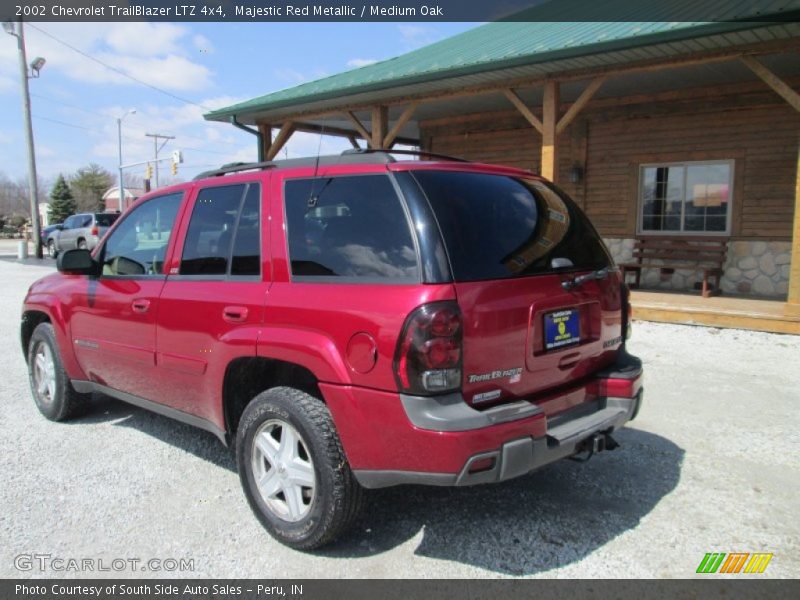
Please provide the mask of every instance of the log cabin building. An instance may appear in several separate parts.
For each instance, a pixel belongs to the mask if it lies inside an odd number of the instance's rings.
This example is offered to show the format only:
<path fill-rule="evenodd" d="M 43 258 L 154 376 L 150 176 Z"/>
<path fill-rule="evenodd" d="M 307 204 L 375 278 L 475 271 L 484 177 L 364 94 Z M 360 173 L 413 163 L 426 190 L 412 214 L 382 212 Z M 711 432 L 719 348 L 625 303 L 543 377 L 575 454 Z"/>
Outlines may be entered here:
<path fill-rule="evenodd" d="M 718 298 L 697 298 L 700 274 L 697 270 L 646 268 L 641 272 L 641 291 L 634 295 L 635 317 L 800 333 L 800 23 L 763 20 L 758 22 L 680 23 L 568 23 L 508 22 L 490 23 L 398 57 L 259 97 L 206 114 L 207 119 L 230 122 L 257 135 L 260 158 L 271 161 L 295 131 L 344 136 L 354 147 L 391 148 L 396 144 L 417 146 L 422 150 L 529 169 L 556 182 L 583 207 L 609 246 L 617 263 L 631 262 L 637 238 L 653 236 L 723 241 L 727 249 Z M 682 294 L 652 294 L 644 290 L 668 290 Z"/>

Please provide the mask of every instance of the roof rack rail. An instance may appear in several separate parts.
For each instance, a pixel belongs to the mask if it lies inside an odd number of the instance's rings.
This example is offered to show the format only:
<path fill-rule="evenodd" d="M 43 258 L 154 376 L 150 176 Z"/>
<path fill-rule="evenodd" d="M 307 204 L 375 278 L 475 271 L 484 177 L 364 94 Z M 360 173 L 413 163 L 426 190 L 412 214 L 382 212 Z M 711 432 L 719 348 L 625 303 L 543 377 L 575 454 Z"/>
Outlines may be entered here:
<path fill-rule="evenodd" d="M 470 162 L 464 158 L 430 152 L 429 151 L 400 149 L 396 150 L 390 149 L 355 148 L 342 151 L 342 155 L 365 154 L 375 154 L 382 153 L 388 155 L 394 154 L 427 157 L 444 160 L 458 162 Z M 394 160 L 389 157 L 390 161 Z"/>
<path fill-rule="evenodd" d="M 273 168 L 277 165 L 272 161 L 271 161 L 249 163 L 243 162 L 235 162 L 224 164 L 218 169 L 201 172 L 192 179 L 197 180 L 212 177 L 222 176 L 227 174 L 250 170 Z"/>

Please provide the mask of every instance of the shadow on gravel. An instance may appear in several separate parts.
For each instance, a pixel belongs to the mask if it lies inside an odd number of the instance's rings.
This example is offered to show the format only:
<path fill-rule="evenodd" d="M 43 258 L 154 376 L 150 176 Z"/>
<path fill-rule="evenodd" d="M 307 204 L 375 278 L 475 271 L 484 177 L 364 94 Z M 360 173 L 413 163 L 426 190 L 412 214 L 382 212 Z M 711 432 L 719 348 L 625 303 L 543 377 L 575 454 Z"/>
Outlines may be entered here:
<path fill-rule="evenodd" d="M 684 451 L 664 437 L 633 429 L 622 429 L 615 436 L 622 448 L 598 455 L 585 464 L 564 460 L 528 475 L 502 484 L 464 488 L 443 488 L 408 486 L 372 491 L 363 516 L 351 533 L 321 554 L 334 558 L 363 557 L 383 553 L 423 532 L 415 553 L 421 556 L 458 562 L 509 575 L 529 575 L 564 566 L 582 559 L 618 536 L 634 528 L 678 484 Z"/>
<path fill-rule="evenodd" d="M 626 427 L 614 435 L 621 445 L 616 451 L 599 454 L 585 464 L 563 460 L 531 474 L 500 484 L 461 488 L 406 486 L 369 491 L 364 513 L 351 531 L 331 547 L 316 552 L 323 557 L 348 559 L 378 555 L 421 535 L 415 553 L 420 556 L 454 561 L 508 575 L 526 575 L 544 572 L 579 561 L 615 538 L 636 527 L 678 483 L 685 451 L 662 436 Z M 134 428 L 223 468 L 236 471 L 233 455 L 212 434 L 96 393 L 94 410 L 74 423 L 114 422 L 115 426 Z M 256 520 L 247 526 L 258 527 Z"/>
<path fill-rule="evenodd" d="M 220 467 L 236 472 L 237 470 L 233 454 L 213 434 L 141 408 L 117 400 L 103 394 L 95 393 L 92 399 L 92 406 L 85 416 L 70 422 L 77 424 L 114 422 L 115 426 L 133 428 Z"/>

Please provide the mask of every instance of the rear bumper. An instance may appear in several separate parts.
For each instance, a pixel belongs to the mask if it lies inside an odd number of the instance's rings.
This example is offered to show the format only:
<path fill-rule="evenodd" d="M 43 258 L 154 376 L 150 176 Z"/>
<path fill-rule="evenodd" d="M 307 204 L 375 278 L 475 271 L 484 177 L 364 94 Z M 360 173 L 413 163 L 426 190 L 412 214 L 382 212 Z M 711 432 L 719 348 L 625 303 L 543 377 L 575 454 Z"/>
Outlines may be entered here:
<path fill-rule="evenodd" d="M 604 398 L 605 406 L 593 413 L 562 424 L 547 431 L 546 436 L 538 437 L 526 436 L 503 443 L 498 449 L 474 454 L 467 459 L 458 473 L 443 473 L 372 470 L 354 470 L 354 474 L 361 485 L 367 488 L 378 488 L 404 484 L 416 484 L 446 486 L 464 486 L 505 481 L 523 475 L 560 459 L 574 455 L 581 450 L 582 446 L 596 434 L 609 433 L 621 427 L 638 412 L 643 396 L 642 388 L 635 398 Z"/>
<path fill-rule="evenodd" d="M 636 416 L 643 398 L 641 361 L 624 353 L 618 363 L 593 379 L 556 396 L 504 405 L 483 411 L 474 410 L 457 395 L 433 398 L 420 398 L 345 386 L 321 385 L 322 391 L 334 418 L 349 462 L 359 483 L 368 489 L 404 484 L 458 486 L 497 482 L 513 478 L 580 451 L 583 445 L 595 435 L 614 431 Z M 548 417 L 541 405 L 569 396 L 573 408 Z"/>

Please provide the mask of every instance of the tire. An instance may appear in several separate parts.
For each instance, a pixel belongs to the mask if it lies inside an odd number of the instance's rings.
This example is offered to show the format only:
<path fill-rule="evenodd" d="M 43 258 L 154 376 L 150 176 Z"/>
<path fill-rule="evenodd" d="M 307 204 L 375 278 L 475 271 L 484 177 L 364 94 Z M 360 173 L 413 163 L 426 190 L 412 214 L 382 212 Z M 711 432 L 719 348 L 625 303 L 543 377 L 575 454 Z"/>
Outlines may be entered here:
<path fill-rule="evenodd" d="M 48 323 L 41 323 L 35 328 L 28 346 L 28 358 L 29 380 L 34 400 L 39 411 L 47 418 L 53 421 L 64 421 L 79 415 L 84 411 L 88 403 L 89 395 L 78 393 L 72 386 L 63 365 L 52 325 Z"/>
<path fill-rule="evenodd" d="M 263 392 L 254 398 L 244 410 L 236 436 L 236 456 L 241 483 L 250 506 L 263 525 L 274 538 L 287 546 L 300 550 L 312 550 L 333 542 L 350 527 L 359 514 L 363 500 L 363 490 L 353 476 L 339 440 L 330 412 L 322 401 L 296 389 L 285 387 L 278 387 Z M 291 444 L 293 435 L 297 437 L 298 443 Z"/>
<path fill-rule="evenodd" d="M 47 246 L 48 254 L 50 258 L 55 259 L 57 258 L 58 254 L 58 252 L 55 245 L 55 241 L 51 239 L 51 240 L 48 241 Z"/>
<path fill-rule="evenodd" d="M 88 247 L 87 242 L 83 239 L 79 239 L 77 243 L 77 248 L 80 249 L 88 249 Z"/>

